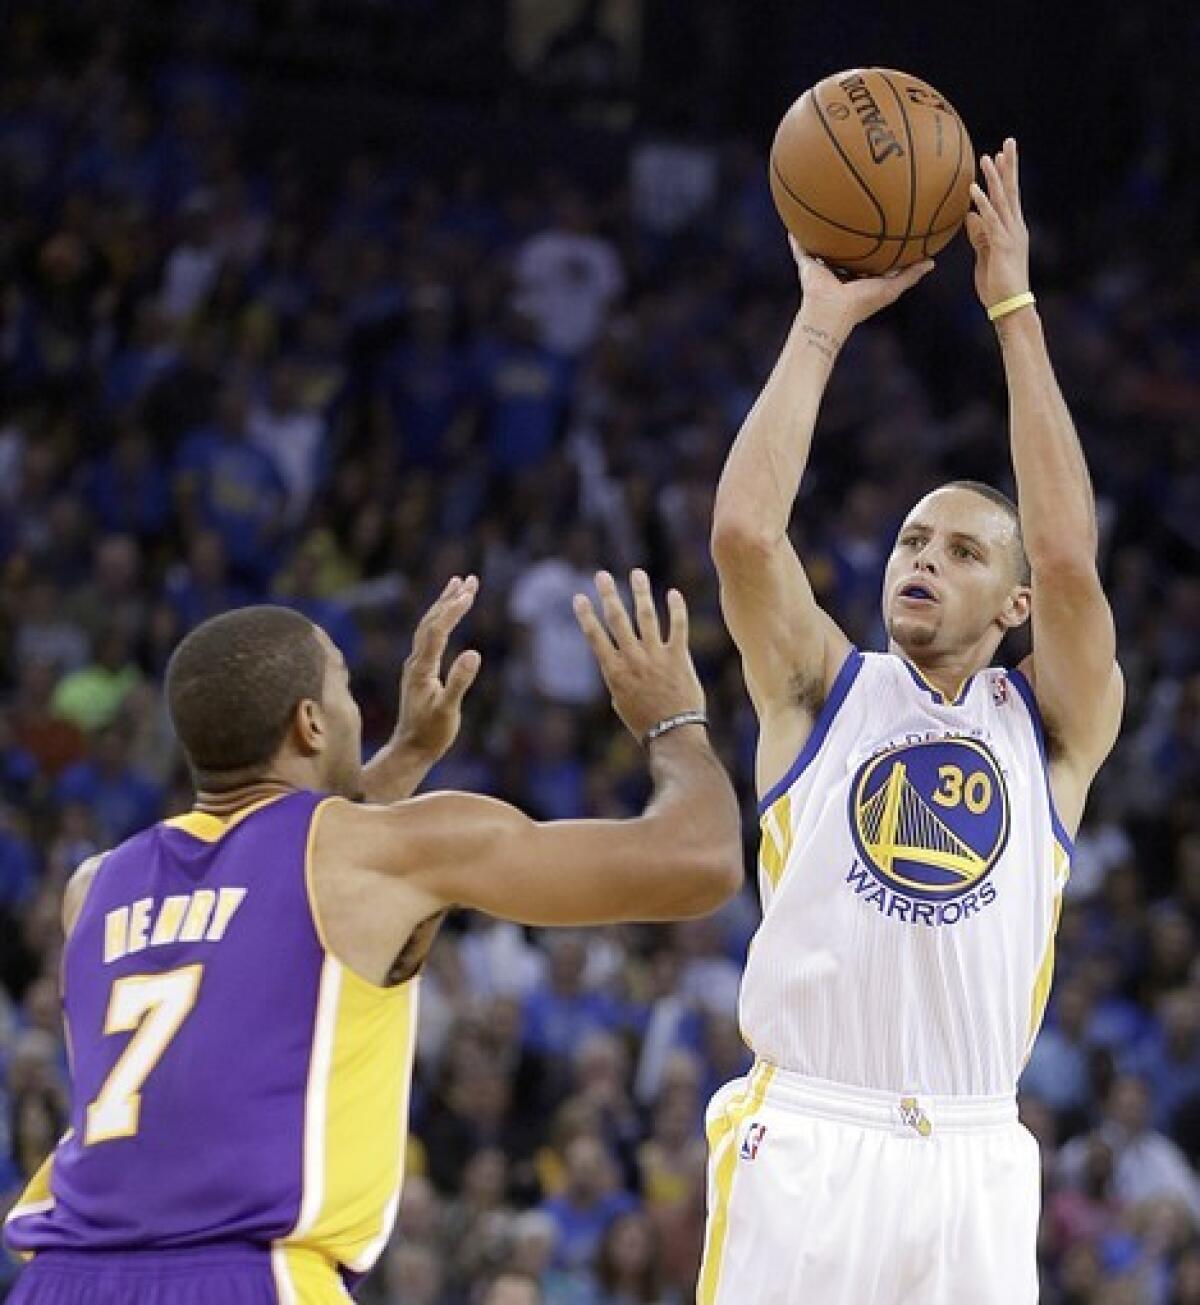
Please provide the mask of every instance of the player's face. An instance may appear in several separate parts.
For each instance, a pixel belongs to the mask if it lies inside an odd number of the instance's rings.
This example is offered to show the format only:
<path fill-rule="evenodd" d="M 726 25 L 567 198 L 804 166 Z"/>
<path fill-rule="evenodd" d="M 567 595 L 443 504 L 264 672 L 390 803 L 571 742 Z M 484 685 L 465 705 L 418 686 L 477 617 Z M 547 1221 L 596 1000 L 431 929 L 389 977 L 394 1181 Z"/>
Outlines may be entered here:
<path fill-rule="evenodd" d="M 326 663 L 322 707 L 328 731 L 328 745 L 321 759 L 322 787 L 325 791 L 351 798 L 360 797 L 362 788 L 361 743 L 361 712 L 349 688 L 349 671 L 341 652 L 323 631 L 319 631 L 319 638 L 326 650 Z"/>
<path fill-rule="evenodd" d="M 1029 591 L 1018 583 L 1014 561 L 1015 525 L 1002 507 L 965 488 L 945 488 L 933 492 L 916 505 L 900 530 L 884 575 L 883 613 L 890 638 L 905 652 L 967 648 L 983 639 L 993 627 L 1003 629 L 1022 623 Z"/>

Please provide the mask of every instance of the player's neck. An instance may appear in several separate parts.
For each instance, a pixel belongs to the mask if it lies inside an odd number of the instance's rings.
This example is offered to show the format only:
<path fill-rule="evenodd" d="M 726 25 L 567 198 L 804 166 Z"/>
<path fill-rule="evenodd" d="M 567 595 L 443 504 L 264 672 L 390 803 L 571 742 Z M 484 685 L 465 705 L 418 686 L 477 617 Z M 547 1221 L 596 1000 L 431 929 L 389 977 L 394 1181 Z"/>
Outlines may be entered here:
<path fill-rule="evenodd" d="M 890 643 L 890 651 L 904 658 L 928 685 L 938 691 L 946 701 L 952 702 L 959 696 L 964 686 L 981 667 L 979 659 L 962 653 L 954 654 L 929 653 L 923 650 L 914 655 L 900 646 L 893 639 Z"/>
<path fill-rule="evenodd" d="M 193 809 L 221 818 L 232 816 L 245 807 L 276 797 L 284 796 L 297 790 L 297 785 L 279 777 L 264 777 L 226 790 L 213 791 L 200 787 L 197 791 Z"/>

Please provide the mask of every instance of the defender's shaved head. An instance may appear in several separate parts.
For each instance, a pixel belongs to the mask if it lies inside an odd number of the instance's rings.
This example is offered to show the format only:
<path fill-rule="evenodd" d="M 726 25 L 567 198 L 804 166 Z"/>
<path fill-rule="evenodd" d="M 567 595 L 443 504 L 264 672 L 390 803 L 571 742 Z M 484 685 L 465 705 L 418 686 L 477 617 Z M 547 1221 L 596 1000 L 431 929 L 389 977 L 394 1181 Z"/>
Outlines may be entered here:
<path fill-rule="evenodd" d="M 231 611 L 206 621 L 186 636 L 172 655 L 166 673 L 166 692 L 170 718 L 194 772 L 211 788 L 220 788 L 222 774 L 243 782 L 246 773 L 271 761 L 284 739 L 298 704 L 305 699 L 322 701 L 326 656 L 311 620 L 290 609 L 276 606 L 256 606 Z"/>

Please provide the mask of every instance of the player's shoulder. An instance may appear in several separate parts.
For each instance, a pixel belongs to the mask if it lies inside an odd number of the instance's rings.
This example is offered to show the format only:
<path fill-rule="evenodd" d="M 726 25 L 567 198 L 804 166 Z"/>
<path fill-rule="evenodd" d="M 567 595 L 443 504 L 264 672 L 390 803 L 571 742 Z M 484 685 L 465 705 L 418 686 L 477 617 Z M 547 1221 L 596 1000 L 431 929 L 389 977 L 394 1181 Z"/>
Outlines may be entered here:
<path fill-rule="evenodd" d="M 69 879 L 64 890 L 62 909 L 62 919 L 64 934 L 69 936 L 75 925 L 97 874 L 112 851 L 106 850 L 87 858 L 78 866 Z"/>
<path fill-rule="evenodd" d="M 368 872 L 402 876 L 428 867 L 431 862 L 470 855 L 482 842 L 501 835 L 515 819 L 529 820 L 503 802 L 481 795 L 450 792 L 435 792 L 389 804 L 355 802 L 334 796 L 322 802 L 315 837 L 315 860 L 332 859 Z"/>

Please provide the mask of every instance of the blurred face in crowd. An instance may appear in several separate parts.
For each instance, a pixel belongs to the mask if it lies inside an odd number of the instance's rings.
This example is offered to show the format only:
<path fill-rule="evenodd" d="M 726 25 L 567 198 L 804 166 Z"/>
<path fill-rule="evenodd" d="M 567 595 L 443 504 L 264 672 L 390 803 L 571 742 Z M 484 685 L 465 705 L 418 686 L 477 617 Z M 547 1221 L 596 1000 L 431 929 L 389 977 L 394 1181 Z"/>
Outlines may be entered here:
<path fill-rule="evenodd" d="M 556 934 L 550 942 L 550 975 L 553 988 L 564 995 L 574 993 L 580 990 L 586 959 L 586 944 L 578 937 L 572 934 Z"/>
<path fill-rule="evenodd" d="M 409 1305 L 434 1305 L 440 1296 L 442 1287 L 442 1273 L 436 1257 L 431 1249 L 422 1244 L 401 1244 L 391 1250 L 387 1265 L 387 1277 L 392 1300 Z"/>
<path fill-rule="evenodd" d="M 916 505 L 901 528 L 885 571 L 882 611 L 891 642 L 916 661 L 949 653 L 974 653 L 981 665 L 987 661 L 1006 631 L 1022 624 L 1029 616 L 1031 592 L 1019 577 L 1017 533 L 1009 512 L 971 489 L 947 486 L 928 495 Z"/>
<path fill-rule="evenodd" d="M 655 1248 L 650 1224 L 644 1215 L 637 1211 L 619 1218 L 614 1224 L 608 1237 L 610 1262 L 621 1278 L 628 1279 L 645 1272 L 647 1267 L 653 1260 Z"/>
<path fill-rule="evenodd" d="M 1147 1127 L 1149 1116 L 1149 1104 L 1147 1088 L 1142 1081 L 1130 1075 L 1118 1079 L 1114 1084 L 1109 1095 L 1107 1111 L 1109 1118 L 1132 1135 L 1140 1133 Z"/>
<path fill-rule="evenodd" d="M 603 1144 L 597 1136 L 585 1135 L 576 1138 L 568 1145 L 565 1156 L 567 1175 L 567 1188 L 572 1198 L 578 1203 L 583 1204 L 596 1200 L 611 1187 L 611 1166 Z"/>
<path fill-rule="evenodd" d="M 502 1273 L 490 1284 L 482 1299 L 484 1305 L 540 1305 L 542 1294 L 538 1283 L 530 1277 L 515 1273 Z"/>

